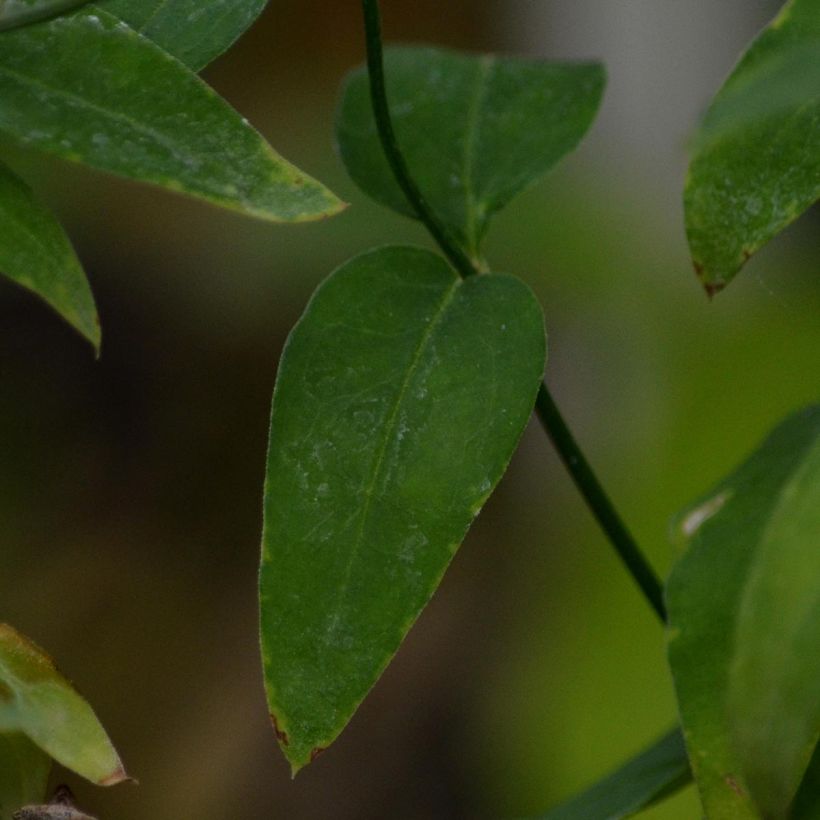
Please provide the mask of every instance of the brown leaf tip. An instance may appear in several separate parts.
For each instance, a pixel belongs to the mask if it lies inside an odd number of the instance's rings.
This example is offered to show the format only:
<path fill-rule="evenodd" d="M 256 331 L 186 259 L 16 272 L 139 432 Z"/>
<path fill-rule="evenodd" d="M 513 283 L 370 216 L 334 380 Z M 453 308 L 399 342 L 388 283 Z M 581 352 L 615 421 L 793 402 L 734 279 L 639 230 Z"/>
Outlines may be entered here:
<path fill-rule="evenodd" d="M 317 747 L 312 750 L 310 756 L 310 763 L 314 762 L 320 755 L 326 751 L 326 747 Z"/>
<path fill-rule="evenodd" d="M 98 785 L 105 787 L 117 785 L 121 783 L 128 782 L 136 784 L 138 782 L 132 778 L 125 772 L 124 768 L 120 765 L 115 771 L 100 781 Z"/>

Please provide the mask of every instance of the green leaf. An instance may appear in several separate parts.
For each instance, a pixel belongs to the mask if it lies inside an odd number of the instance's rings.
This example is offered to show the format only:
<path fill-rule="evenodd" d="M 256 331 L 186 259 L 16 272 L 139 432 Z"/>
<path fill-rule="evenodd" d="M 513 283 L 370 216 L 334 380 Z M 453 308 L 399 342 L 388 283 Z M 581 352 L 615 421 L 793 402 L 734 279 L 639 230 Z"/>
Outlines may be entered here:
<path fill-rule="evenodd" d="M 86 4 L 89 0 L 0 0 L 0 31 L 13 28 L 58 15 L 79 6 Z"/>
<path fill-rule="evenodd" d="M 0 130 L 35 148 L 116 174 L 161 185 L 253 216 L 276 221 L 297 221 L 330 215 L 342 206 L 328 190 L 287 163 L 240 116 L 184 66 L 111 15 L 95 9 L 3 33 L 0 51 Z"/>
<path fill-rule="evenodd" d="M 820 745 L 815 750 L 806 774 L 794 803 L 791 815 L 791 820 L 820 820 Z"/>
<path fill-rule="evenodd" d="M 89 705 L 56 669 L 52 661 L 36 646 L 8 625 L 0 624 L 0 734 L 22 733 L 56 761 L 83 777 L 100 785 L 113 785 L 127 779 L 120 759 Z"/>
<path fill-rule="evenodd" d="M 685 190 L 686 227 L 692 256 L 698 275 L 709 293 L 717 292 L 730 282 L 750 256 L 791 223 L 820 197 L 820 85 L 817 70 L 820 35 L 820 5 L 814 0 L 792 0 L 775 20 L 753 43 L 714 100 L 696 145 Z"/>
<path fill-rule="evenodd" d="M 160 0 L 104 0 L 96 6 L 119 17 L 131 27 L 150 39 L 195 71 L 199 71 L 215 58 L 227 50 L 254 21 L 265 7 L 268 0 Z"/>
<path fill-rule="evenodd" d="M 820 407 L 813 407 L 785 421 L 741 467 L 678 520 L 677 529 L 687 548 L 670 575 L 667 590 L 669 617 L 669 657 L 694 773 L 709 820 L 764 817 L 770 820 L 785 818 L 820 734 L 820 549 Z"/>
<path fill-rule="evenodd" d="M 490 217 L 516 195 L 536 181 L 577 145 L 591 124 L 599 106 L 606 78 L 602 66 L 591 63 L 567 64 L 491 56 L 476 56 L 428 48 L 391 48 L 384 55 L 388 95 L 397 138 L 414 178 L 435 212 L 454 231 L 469 253 L 477 257 Z M 372 111 L 366 69 L 354 70 L 345 84 L 337 118 L 337 140 L 344 163 L 356 184 L 374 199 L 408 216 L 416 216 L 394 179 L 382 151 Z"/>
<path fill-rule="evenodd" d="M 51 759 L 24 735 L 20 733 L 0 734 L 0 820 L 11 820 L 14 812 L 25 805 L 42 802 L 45 797 L 51 768 Z"/>
<path fill-rule="evenodd" d="M 544 815 L 542 820 L 620 820 L 631 816 L 672 794 L 691 781 L 691 773 L 683 739 L 679 729 L 669 733 L 639 755 L 581 794 Z"/>
<path fill-rule="evenodd" d="M 468 528 L 504 472 L 532 410 L 545 363 L 544 317 L 534 296 L 520 280 L 505 275 L 484 275 L 462 280 L 437 256 L 422 249 L 394 247 L 369 252 L 344 265 L 319 288 L 286 344 L 274 393 L 265 496 L 265 518 L 261 583 L 261 630 L 268 700 L 283 750 L 296 772 L 336 738 L 389 661 L 436 587 Z"/>
<path fill-rule="evenodd" d="M 35 199 L 29 188 L 7 168 L 0 163 L 0 272 L 19 284 L 40 296 L 98 349 L 100 344 L 100 332 L 94 300 L 85 275 L 67 237 L 53 215 Z"/>

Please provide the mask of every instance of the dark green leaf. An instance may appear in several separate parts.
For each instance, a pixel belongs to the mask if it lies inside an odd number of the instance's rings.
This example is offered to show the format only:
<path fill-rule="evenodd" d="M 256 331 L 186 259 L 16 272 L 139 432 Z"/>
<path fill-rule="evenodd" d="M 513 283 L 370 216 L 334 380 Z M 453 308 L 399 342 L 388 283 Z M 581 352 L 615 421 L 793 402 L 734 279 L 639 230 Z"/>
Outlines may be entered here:
<path fill-rule="evenodd" d="M 667 593 L 670 627 L 669 656 L 694 772 L 708 818 L 785 818 L 820 734 L 820 549 L 820 406 L 796 415 L 780 426 L 746 463 L 679 519 L 678 530 L 687 547 L 669 578 Z"/>
<path fill-rule="evenodd" d="M 577 145 L 590 126 L 599 106 L 605 82 L 604 70 L 599 64 L 559 64 L 525 59 L 476 56 L 427 48 L 393 48 L 386 51 L 385 66 L 390 108 L 400 146 L 415 180 L 437 214 L 454 230 L 470 254 L 477 256 L 490 216 L 542 176 Z M 370 196 L 405 215 L 416 215 L 397 185 L 382 152 L 372 112 L 366 71 L 362 67 L 347 78 L 337 118 L 337 138 L 342 157 L 353 180 Z"/>
<path fill-rule="evenodd" d="M 67 237 L 53 215 L 36 200 L 27 186 L 0 163 L 0 272 L 43 298 L 98 349 L 100 342 L 100 332 L 94 300 L 84 273 Z"/>
<path fill-rule="evenodd" d="M 97 6 L 118 16 L 130 26 L 155 42 L 195 71 L 199 70 L 230 47 L 258 16 L 265 7 L 267 0 L 102 0 Z"/>
<path fill-rule="evenodd" d="M 817 746 L 795 801 L 791 815 L 791 820 L 820 820 L 820 746 Z"/>
<path fill-rule="evenodd" d="M 9 734 L 0 734 L 0 820 L 11 820 L 12 814 L 23 806 L 33 803 L 39 803 L 45 798 L 51 766 L 51 759 L 24 735 L 19 732 Z"/>
<path fill-rule="evenodd" d="M 684 742 L 679 730 L 674 730 L 639 755 L 583 793 L 544 815 L 542 820 L 620 820 L 631 816 L 675 792 L 692 780 Z"/>
<path fill-rule="evenodd" d="M 58 15 L 76 7 L 86 4 L 89 0 L 0 0 L 0 31 L 16 27 Z"/>
<path fill-rule="evenodd" d="M 128 779 L 117 754 L 89 705 L 56 669 L 52 661 L 37 647 L 10 626 L 0 623 L 0 735 L 22 733 L 59 763 L 98 785 L 113 785 Z"/>
<path fill-rule="evenodd" d="M 793 0 L 751 46 L 711 105 L 692 160 L 685 195 L 687 233 L 694 263 L 702 282 L 710 293 L 720 290 L 734 277 L 749 257 L 793 221 L 820 197 L 820 84 L 817 71 L 820 36 L 820 5 L 814 0 Z"/>
<path fill-rule="evenodd" d="M 484 275 L 462 280 L 437 255 L 415 248 L 385 248 L 365 254 L 343 266 L 320 287 L 289 339 L 281 363 L 274 394 L 266 488 L 261 594 L 262 640 L 268 699 L 284 751 L 296 771 L 335 739 L 388 662 L 436 587 L 467 529 L 504 472 L 532 409 L 546 359 L 543 317 L 535 298 L 520 280 L 504 275 Z"/>
<path fill-rule="evenodd" d="M 298 221 L 338 212 L 341 204 L 329 191 L 282 159 L 241 117 L 184 66 L 109 14 L 94 9 L 4 33 L 0 50 L 0 129 L 27 144 L 59 156 L 131 178 L 159 184 L 266 220 Z"/>

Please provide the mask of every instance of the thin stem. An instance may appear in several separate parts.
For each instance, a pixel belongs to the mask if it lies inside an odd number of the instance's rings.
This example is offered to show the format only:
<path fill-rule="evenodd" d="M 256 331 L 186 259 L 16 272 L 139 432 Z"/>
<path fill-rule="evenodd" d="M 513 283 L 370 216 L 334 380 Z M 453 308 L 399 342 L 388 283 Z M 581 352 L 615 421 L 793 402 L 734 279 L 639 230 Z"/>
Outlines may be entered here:
<path fill-rule="evenodd" d="M 626 567 L 661 620 L 665 621 L 666 616 L 661 583 L 612 504 L 579 447 L 544 383 L 541 384 L 536 403 L 536 412 L 578 489 Z M 396 138 L 390 114 L 385 84 L 380 10 L 378 0 L 362 0 L 366 33 L 367 58 L 371 97 L 376 122 L 382 146 L 395 178 L 419 217 L 451 263 L 462 277 L 476 275 L 479 271 L 445 224 L 441 222 L 413 180 Z"/>
<path fill-rule="evenodd" d="M 536 413 L 578 489 L 586 501 L 593 514 L 647 600 L 662 621 L 667 620 L 662 588 L 660 581 L 610 500 L 589 464 L 554 401 L 546 384 L 542 383 L 536 401 Z"/>
<path fill-rule="evenodd" d="M 368 69 L 372 104 L 379 135 L 384 152 L 396 180 L 421 221 L 426 227 L 450 262 L 463 278 L 475 275 L 477 271 L 469 257 L 445 224 L 441 222 L 418 187 L 409 171 L 405 158 L 399 147 L 390 115 L 385 82 L 380 11 L 378 0 L 363 0 L 362 4 L 364 13 Z"/>

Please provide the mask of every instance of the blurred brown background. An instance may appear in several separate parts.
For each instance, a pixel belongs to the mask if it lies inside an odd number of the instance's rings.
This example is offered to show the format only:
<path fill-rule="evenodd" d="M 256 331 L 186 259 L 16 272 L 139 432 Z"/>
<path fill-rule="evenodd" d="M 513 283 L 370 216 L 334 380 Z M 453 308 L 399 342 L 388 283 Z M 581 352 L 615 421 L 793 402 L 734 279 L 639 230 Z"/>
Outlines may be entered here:
<path fill-rule="evenodd" d="M 88 269 L 100 307 L 105 339 L 101 360 L 32 297 L 0 281 L 0 615 L 47 647 L 96 708 L 140 785 L 103 792 L 69 778 L 84 806 L 106 820 L 321 818 L 485 818 L 535 813 L 598 776 L 673 724 L 674 707 L 660 630 L 576 496 L 540 430 L 532 426 L 504 482 L 479 519 L 436 597 L 386 674 L 336 745 L 292 783 L 268 725 L 256 641 L 255 583 L 269 402 L 281 345 L 316 284 L 346 258 L 377 243 L 427 242 L 420 228 L 367 202 L 347 180 L 331 146 L 335 93 L 343 73 L 363 58 L 358 2 L 272 0 L 267 13 L 230 53 L 208 69 L 207 78 L 287 156 L 334 188 L 352 207 L 337 219 L 314 225 L 274 227 L 8 148 L 6 155 L 62 216 Z M 387 0 L 383 8 L 388 38 L 561 57 L 603 58 L 611 82 L 601 118 L 582 149 L 496 221 L 488 250 L 496 268 L 520 274 L 535 288 L 545 308 L 551 344 L 549 381 L 595 466 L 662 573 L 670 566 L 667 519 L 733 466 L 783 414 L 818 397 L 818 214 L 811 214 L 760 254 L 727 292 L 709 304 L 696 283 L 687 258 L 680 201 L 688 138 L 705 105 L 745 43 L 776 10 L 777 2 L 609 0 Z M 691 790 L 645 816 L 656 820 L 689 820 L 700 816 Z"/>

